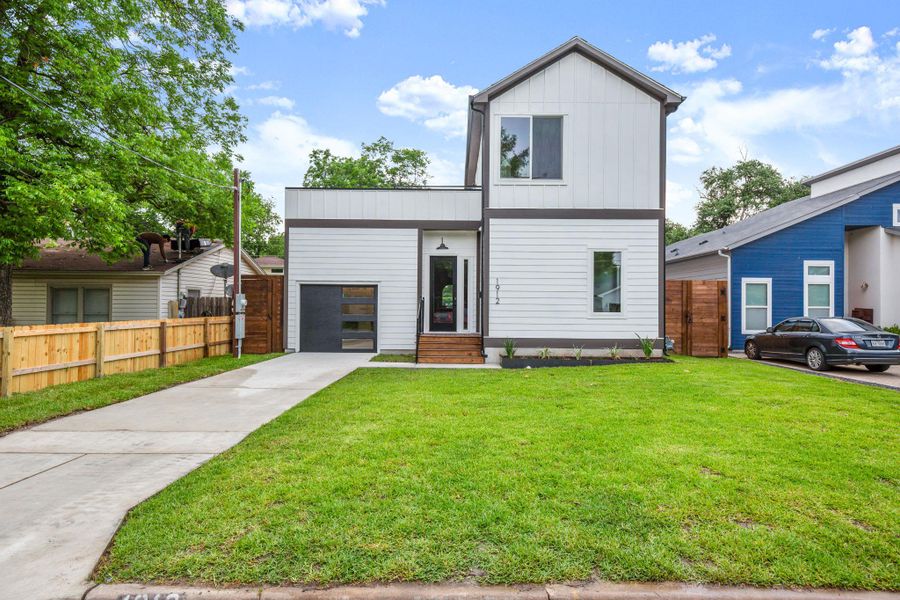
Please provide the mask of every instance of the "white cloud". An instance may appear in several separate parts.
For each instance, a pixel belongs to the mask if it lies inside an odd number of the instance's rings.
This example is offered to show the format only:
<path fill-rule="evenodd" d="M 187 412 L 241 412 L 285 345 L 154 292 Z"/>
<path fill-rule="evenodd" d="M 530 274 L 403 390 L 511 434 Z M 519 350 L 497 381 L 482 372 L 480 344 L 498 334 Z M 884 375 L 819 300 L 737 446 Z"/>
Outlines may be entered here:
<path fill-rule="evenodd" d="M 340 30 L 350 38 L 358 37 L 363 26 L 362 18 L 368 14 L 368 6 L 373 5 L 384 6 L 384 0 L 227 0 L 226 6 L 230 14 L 250 26 L 271 26 L 286 25 L 296 29 L 318 23 L 330 30 Z"/>
<path fill-rule="evenodd" d="M 430 162 L 428 170 L 428 185 L 432 186 L 451 185 L 459 186 L 464 184 L 464 163 L 445 159 L 432 155 L 429 155 Z"/>
<path fill-rule="evenodd" d="M 690 164 L 697 163 L 703 160 L 704 151 L 696 140 L 689 137 L 676 137 L 668 140 L 667 144 L 668 150 L 671 152 L 670 159 L 679 164 Z"/>
<path fill-rule="evenodd" d="M 289 98 L 280 96 L 266 96 L 256 100 L 256 103 L 263 105 L 272 106 L 289 110 L 293 108 L 295 104 L 293 100 Z"/>
<path fill-rule="evenodd" d="M 259 83 L 246 86 L 246 90 L 259 90 L 270 91 L 280 89 L 281 81 L 264 81 Z"/>
<path fill-rule="evenodd" d="M 229 72 L 232 77 L 239 76 L 243 76 L 250 75 L 251 71 L 247 67 L 243 66 L 231 65 Z"/>
<path fill-rule="evenodd" d="M 697 199 L 695 190 L 686 187 L 674 181 L 666 179 L 666 202 L 667 208 L 671 208 L 676 207 L 695 204 Z"/>
<path fill-rule="evenodd" d="M 437 75 L 425 78 L 416 75 L 407 78 L 380 94 L 377 100 L 378 109 L 385 115 L 401 117 L 419 123 L 432 130 L 443 134 L 448 138 L 457 137 L 465 135 L 469 95 L 476 93 L 477 89 L 468 85 L 455 86 Z"/>
<path fill-rule="evenodd" d="M 828 60 L 820 61 L 822 68 L 839 70 L 846 72 L 858 72 L 869 71 L 877 67 L 880 61 L 878 55 L 874 52 L 877 45 L 873 38 L 871 29 L 865 25 L 850 32 L 845 40 L 839 41 L 833 44 L 834 52 Z"/>
<path fill-rule="evenodd" d="M 250 171 L 261 192 L 276 199 L 277 207 L 283 216 L 283 197 L 284 187 L 302 185 L 303 178 L 309 165 L 308 158 L 311 151 L 315 149 L 330 149 L 333 153 L 344 156 L 356 156 L 360 153 L 357 145 L 350 141 L 326 135 L 316 131 L 302 116 L 275 112 L 261 123 L 250 128 L 248 139 L 238 150 L 243 159 L 240 166 Z"/>
<path fill-rule="evenodd" d="M 835 29 L 831 28 L 821 28 L 815 30 L 811 35 L 812 39 L 817 40 L 822 40 L 835 31 Z"/>
<path fill-rule="evenodd" d="M 717 66 L 719 60 L 726 58 L 731 55 L 731 47 L 726 43 L 717 48 L 711 45 L 717 38 L 712 34 L 708 34 L 692 40 L 676 43 L 671 40 L 664 42 L 656 42 L 648 48 L 647 54 L 650 59 L 661 64 L 651 68 L 655 71 L 671 71 L 675 73 L 691 73 L 708 71 Z"/>
<path fill-rule="evenodd" d="M 888 31 L 883 34 L 884 37 L 894 37 L 898 35 L 900 35 L 900 27 L 894 27 L 894 28 Z"/>

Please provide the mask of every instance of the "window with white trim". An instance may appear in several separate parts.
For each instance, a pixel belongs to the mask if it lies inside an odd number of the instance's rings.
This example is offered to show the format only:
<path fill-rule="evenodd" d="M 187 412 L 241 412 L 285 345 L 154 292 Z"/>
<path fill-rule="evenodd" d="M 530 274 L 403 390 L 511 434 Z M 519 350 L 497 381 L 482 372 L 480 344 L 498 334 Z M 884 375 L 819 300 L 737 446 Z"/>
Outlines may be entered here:
<path fill-rule="evenodd" d="M 900 227 L 900 204 L 893 204 L 893 227 Z"/>
<path fill-rule="evenodd" d="M 105 322 L 110 321 L 111 304 L 111 289 L 107 287 L 50 287 L 48 291 L 48 319 L 51 324 L 60 324 L 86 322 Z"/>
<path fill-rule="evenodd" d="M 622 295 L 622 251 L 592 251 L 592 312 L 597 314 L 622 313 L 623 306 Z"/>
<path fill-rule="evenodd" d="M 502 116 L 500 120 L 500 179 L 545 180 L 562 180 L 563 117 L 559 116 Z"/>
<path fill-rule="evenodd" d="M 804 316 L 825 318 L 834 316 L 834 261 L 804 261 Z"/>
<path fill-rule="evenodd" d="M 742 333 L 746 334 L 763 332 L 772 325 L 772 312 L 771 308 L 772 302 L 772 278 L 742 278 Z"/>

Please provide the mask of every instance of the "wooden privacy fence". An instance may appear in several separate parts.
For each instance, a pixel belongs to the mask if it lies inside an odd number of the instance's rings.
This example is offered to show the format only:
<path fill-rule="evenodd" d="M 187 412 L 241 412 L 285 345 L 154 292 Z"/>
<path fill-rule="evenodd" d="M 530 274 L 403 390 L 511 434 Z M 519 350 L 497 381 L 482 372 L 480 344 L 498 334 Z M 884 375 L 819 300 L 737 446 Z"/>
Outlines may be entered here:
<path fill-rule="evenodd" d="M 33 391 L 57 384 L 75 382 L 111 374 L 132 372 L 192 361 L 200 358 L 231 353 L 232 339 L 232 320 L 230 316 L 202 318 L 27 326 L 0 328 L 0 397 L 6 397 L 13 393 Z"/>
<path fill-rule="evenodd" d="M 727 357 L 728 339 L 727 294 L 727 285 L 726 281 L 671 280 L 666 282 L 665 316 L 666 322 L 666 335 L 674 340 L 676 353 L 699 357 Z"/>

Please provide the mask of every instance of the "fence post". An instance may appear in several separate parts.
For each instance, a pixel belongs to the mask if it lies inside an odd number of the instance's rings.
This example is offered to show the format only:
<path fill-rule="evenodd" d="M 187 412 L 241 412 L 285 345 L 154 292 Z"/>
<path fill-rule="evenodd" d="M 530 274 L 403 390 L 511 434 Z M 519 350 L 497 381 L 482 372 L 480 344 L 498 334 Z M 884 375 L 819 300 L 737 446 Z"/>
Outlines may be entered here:
<path fill-rule="evenodd" d="M 103 377 L 105 374 L 105 337 L 106 327 L 104 323 L 98 323 L 96 332 L 95 357 L 96 362 L 95 371 L 95 377 Z"/>
<path fill-rule="evenodd" d="M 210 354 L 209 317 L 204 317 L 203 324 L 203 358 L 209 357 Z"/>
<path fill-rule="evenodd" d="M 0 397 L 9 397 L 12 384 L 12 351 L 14 331 L 12 327 L 5 327 L 1 329 L 3 336 L 0 345 L 0 361 L 2 361 L 2 372 L 0 372 Z"/>
<path fill-rule="evenodd" d="M 159 367 L 162 368 L 166 366 L 167 356 L 166 357 L 167 351 L 167 322 L 163 319 L 160 323 L 159 336 L 159 345 L 160 349 L 159 362 Z"/>

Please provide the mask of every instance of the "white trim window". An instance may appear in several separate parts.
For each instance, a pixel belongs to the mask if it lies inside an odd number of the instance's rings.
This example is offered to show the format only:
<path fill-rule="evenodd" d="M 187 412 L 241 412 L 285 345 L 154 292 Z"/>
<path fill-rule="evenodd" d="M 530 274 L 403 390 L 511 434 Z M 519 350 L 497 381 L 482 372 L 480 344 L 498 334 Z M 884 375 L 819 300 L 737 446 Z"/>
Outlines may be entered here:
<path fill-rule="evenodd" d="M 900 227 L 900 203 L 895 203 L 892 208 L 893 210 L 892 214 L 893 218 L 892 222 L 894 227 Z"/>
<path fill-rule="evenodd" d="M 610 315 L 621 316 L 624 311 L 624 297 L 623 290 L 624 252 L 620 250 L 612 250 L 592 249 L 589 253 L 589 267 L 591 275 L 591 291 L 590 310 L 593 315 Z"/>
<path fill-rule="evenodd" d="M 499 176 L 501 180 L 514 181 L 561 181 L 563 177 L 563 117 L 559 115 L 542 115 L 516 116 L 500 116 L 499 163 Z"/>
<path fill-rule="evenodd" d="M 742 334 L 749 334 L 762 332 L 772 325 L 772 278 L 742 278 L 741 310 L 742 314 Z"/>
<path fill-rule="evenodd" d="M 803 265 L 804 271 L 804 316 L 819 318 L 834 317 L 834 261 L 804 261 Z"/>

